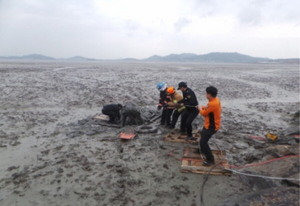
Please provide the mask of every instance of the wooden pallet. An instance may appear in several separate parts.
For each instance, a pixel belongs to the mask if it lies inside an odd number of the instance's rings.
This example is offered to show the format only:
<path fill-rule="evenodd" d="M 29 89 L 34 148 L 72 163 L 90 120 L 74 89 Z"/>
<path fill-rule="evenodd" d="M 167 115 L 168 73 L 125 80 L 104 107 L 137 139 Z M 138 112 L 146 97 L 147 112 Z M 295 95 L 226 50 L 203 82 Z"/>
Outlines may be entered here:
<path fill-rule="evenodd" d="M 181 135 L 179 131 L 178 130 L 174 130 L 170 132 L 164 136 L 164 141 L 174 142 L 181 143 L 197 144 L 199 142 L 200 134 L 197 130 L 193 131 L 193 137 L 198 139 L 196 140 L 186 140 L 187 135 Z"/>
<path fill-rule="evenodd" d="M 202 166 L 203 162 L 203 159 L 200 153 L 198 152 L 199 150 L 198 148 L 186 147 L 183 152 L 182 163 L 181 168 L 181 172 L 192 173 L 202 174 L 223 175 L 231 175 L 230 171 L 226 170 L 228 163 L 226 159 L 226 155 L 224 151 L 215 150 L 211 150 L 215 158 L 215 162 L 216 164 L 212 166 Z"/>

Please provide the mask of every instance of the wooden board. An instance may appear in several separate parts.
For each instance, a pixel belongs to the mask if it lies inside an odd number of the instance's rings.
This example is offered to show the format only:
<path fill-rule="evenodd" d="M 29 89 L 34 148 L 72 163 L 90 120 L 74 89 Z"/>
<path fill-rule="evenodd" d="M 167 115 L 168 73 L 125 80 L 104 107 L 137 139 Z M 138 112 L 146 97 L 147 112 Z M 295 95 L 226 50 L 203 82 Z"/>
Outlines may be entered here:
<path fill-rule="evenodd" d="M 204 160 L 203 159 L 200 153 L 198 148 L 186 147 L 183 152 L 182 163 L 181 168 L 181 172 L 187 172 L 201 174 L 223 175 L 231 175 L 230 171 L 226 170 L 226 165 L 228 165 L 228 161 L 226 159 L 226 155 L 224 151 L 214 150 L 212 150 L 215 160 L 215 165 L 211 166 L 204 166 L 202 165 Z"/>
<path fill-rule="evenodd" d="M 175 142 L 182 143 L 197 144 L 199 142 L 200 134 L 197 130 L 193 131 L 193 137 L 198 139 L 196 140 L 186 140 L 187 135 L 181 135 L 179 131 L 175 130 L 174 130 L 170 132 L 164 136 L 164 141 Z"/>
<path fill-rule="evenodd" d="M 96 115 L 92 118 L 95 119 L 100 120 L 109 121 L 109 116 L 108 115 L 100 114 L 101 115 Z"/>
<path fill-rule="evenodd" d="M 127 140 L 132 139 L 137 135 L 133 133 L 129 133 L 121 132 L 119 136 L 120 139 L 124 139 Z"/>
<path fill-rule="evenodd" d="M 95 122 L 97 124 L 103 126 L 118 128 L 121 128 L 122 126 L 118 124 L 113 124 L 108 122 L 109 120 L 109 116 L 107 115 L 102 114 L 98 114 L 92 117 L 92 118 Z"/>

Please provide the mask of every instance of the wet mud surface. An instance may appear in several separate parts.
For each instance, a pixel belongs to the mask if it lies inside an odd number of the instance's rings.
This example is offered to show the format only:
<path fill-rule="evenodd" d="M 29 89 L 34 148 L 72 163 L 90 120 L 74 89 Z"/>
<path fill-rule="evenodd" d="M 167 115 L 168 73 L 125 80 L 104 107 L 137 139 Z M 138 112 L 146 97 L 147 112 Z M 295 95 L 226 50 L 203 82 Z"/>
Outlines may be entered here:
<path fill-rule="evenodd" d="M 169 130 L 161 127 L 156 134 L 139 134 L 136 139 L 129 141 L 120 141 L 118 135 L 123 129 L 104 126 L 93 120 L 93 116 L 101 113 L 101 108 L 104 104 L 134 102 L 146 111 L 156 112 L 157 99 L 159 95 L 154 85 L 159 81 L 165 81 L 170 85 L 177 86 L 178 82 L 184 80 L 195 92 L 201 105 L 206 105 L 205 88 L 211 84 L 219 88 L 219 96 L 223 105 L 223 127 L 212 139 L 210 143 L 213 149 L 221 149 L 226 151 L 229 162 L 233 165 L 242 165 L 265 159 L 269 151 L 278 154 L 278 148 L 272 148 L 265 142 L 252 140 L 249 136 L 263 136 L 268 132 L 279 133 L 290 126 L 290 120 L 299 109 L 299 65 L 265 64 L 213 64 L 121 63 L 112 62 L 90 63 L 31 63 L 1 62 L 0 67 L 0 153 L 1 157 L 0 170 L 0 205 L 148 205 L 200 205 L 201 193 L 206 206 L 221 204 L 225 199 L 238 197 L 257 190 L 253 187 L 242 183 L 242 179 L 239 175 L 225 176 L 209 176 L 202 191 L 202 186 L 205 176 L 180 172 L 180 160 L 185 144 L 163 142 L 162 138 Z M 194 128 L 201 129 L 203 120 L 198 116 L 194 123 Z M 291 162 L 294 167 L 300 162 Z M 291 175 L 298 174 L 296 169 Z"/>

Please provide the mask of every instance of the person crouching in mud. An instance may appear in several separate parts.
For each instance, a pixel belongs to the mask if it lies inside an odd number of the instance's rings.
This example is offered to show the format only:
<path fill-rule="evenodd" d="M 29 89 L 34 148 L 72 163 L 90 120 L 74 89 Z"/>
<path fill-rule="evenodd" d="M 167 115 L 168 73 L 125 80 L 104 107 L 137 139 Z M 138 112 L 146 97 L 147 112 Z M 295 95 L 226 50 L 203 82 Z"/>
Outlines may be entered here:
<path fill-rule="evenodd" d="M 130 125 L 134 124 L 139 125 L 144 123 L 144 121 L 141 116 L 140 108 L 138 106 L 131 102 L 126 102 L 124 106 L 121 113 L 121 121 L 123 128 L 126 124 Z"/>
<path fill-rule="evenodd" d="M 201 133 L 200 146 L 200 151 L 205 157 L 205 161 L 203 162 L 203 166 L 210 166 L 214 164 L 215 164 L 214 157 L 208 144 L 209 139 L 220 129 L 221 123 L 221 113 L 222 111 L 220 99 L 216 97 L 218 92 L 217 88 L 213 87 L 214 86 L 210 86 L 206 88 L 206 96 L 208 100 L 208 102 L 207 106 L 198 106 L 199 112 L 205 119 L 203 128 Z"/>
<path fill-rule="evenodd" d="M 112 124 L 118 124 L 120 120 L 121 116 L 120 114 L 120 110 L 122 110 L 123 106 L 120 104 L 107 104 L 109 105 L 104 105 L 102 111 L 102 113 L 109 116 L 109 120 L 108 122 Z"/>

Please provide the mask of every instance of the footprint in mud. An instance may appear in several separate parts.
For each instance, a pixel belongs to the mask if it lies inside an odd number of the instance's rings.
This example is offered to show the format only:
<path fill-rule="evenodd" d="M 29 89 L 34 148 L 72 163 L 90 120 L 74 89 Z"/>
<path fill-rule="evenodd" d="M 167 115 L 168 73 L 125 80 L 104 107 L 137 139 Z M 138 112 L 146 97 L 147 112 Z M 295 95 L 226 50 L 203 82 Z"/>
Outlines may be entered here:
<path fill-rule="evenodd" d="M 164 163 L 163 168 L 168 169 L 169 169 L 168 165 L 166 163 L 165 165 Z"/>
<path fill-rule="evenodd" d="M 171 187 L 174 191 L 176 195 L 176 197 L 179 197 L 179 195 L 189 195 L 190 193 L 189 186 L 181 185 L 175 185 Z"/>
<path fill-rule="evenodd" d="M 174 195 L 170 192 L 166 191 L 159 191 L 155 193 L 155 196 L 158 198 L 170 198 Z"/>
<path fill-rule="evenodd" d="M 61 150 L 64 146 L 65 145 L 61 145 L 56 147 L 53 149 L 53 150 L 57 152 Z"/>
<path fill-rule="evenodd" d="M 13 141 L 9 143 L 11 146 L 16 146 L 22 143 L 18 141 Z"/>
<path fill-rule="evenodd" d="M 19 166 L 11 166 L 7 168 L 7 171 L 10 171 L 15 170 L 19 168 Z"/>

